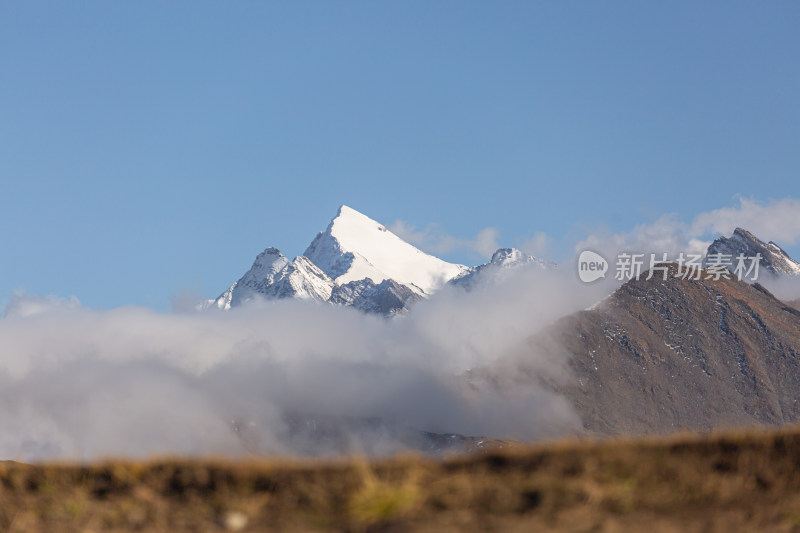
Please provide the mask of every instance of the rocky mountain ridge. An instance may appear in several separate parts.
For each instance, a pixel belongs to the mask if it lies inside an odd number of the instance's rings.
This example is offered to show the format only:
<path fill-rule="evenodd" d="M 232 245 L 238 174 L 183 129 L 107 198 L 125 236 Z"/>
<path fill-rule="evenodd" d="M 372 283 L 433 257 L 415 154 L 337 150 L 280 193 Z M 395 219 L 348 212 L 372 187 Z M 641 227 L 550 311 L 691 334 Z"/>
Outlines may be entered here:
<path fill-rule="evenodd" d="M 736 259 L 740 254 L 747 258 L 760 256 L 760 270 L 772 275 L 800 275 L 800 263 L 792 259 L 782 248 L 772 241 L 764 242 L 748 231 L 738 226 L 730 237 L 723 236 L 715 239 L 708 248 L 704 264 L 708 265 L 714 257 L 724 256 L 732 260 L 732 265 L 736 265 Z"/>

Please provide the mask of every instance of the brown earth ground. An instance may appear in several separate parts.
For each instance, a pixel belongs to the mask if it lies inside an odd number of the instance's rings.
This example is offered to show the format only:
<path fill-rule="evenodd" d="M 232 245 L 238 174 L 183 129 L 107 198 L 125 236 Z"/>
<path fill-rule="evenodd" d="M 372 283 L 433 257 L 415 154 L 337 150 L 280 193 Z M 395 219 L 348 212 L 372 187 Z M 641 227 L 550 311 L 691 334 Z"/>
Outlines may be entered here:
<path fill-rule="evenodd" d="M 640 531 L 657 532 L 800 531 L 800 429 L 727 433 L 703 437 L 687 435 L 656 439 L 591 442 L 560 442 L 527 447 L 514 447 L 438 461 L 414 456 L 372 461 L 357 459 L 323 462 L 191 460 L 115 461 L 90 465 L 0 463 L 0 530 L 9 532 L 202 531 L 346 531 L 358 532 L 537 531 Z"/>

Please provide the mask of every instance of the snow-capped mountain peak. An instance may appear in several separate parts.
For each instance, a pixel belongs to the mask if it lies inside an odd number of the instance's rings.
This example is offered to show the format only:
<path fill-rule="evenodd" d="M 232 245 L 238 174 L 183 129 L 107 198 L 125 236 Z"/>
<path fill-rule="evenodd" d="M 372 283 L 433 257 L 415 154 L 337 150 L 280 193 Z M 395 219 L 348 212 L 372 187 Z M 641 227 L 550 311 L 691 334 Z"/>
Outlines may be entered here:
<path fill-rule="evenodd" d="M 202 308 L 213 307 L 226 310 L 256 298 L 276 299 L 289 298 L 319 301 L 348 306 L 389 316 L 405 310 L 411 303 L 431 294 L 454 277 L 468 271 L 468 267 L 449 263 L 427 254 L 401 239 L 378 222 L 347 206 L 341 206 L 325 231 L 318 234 L 304 254 L 290 261 L 277 249 L 270 247 L 257 256 L 250 269 L 215 300 L 208 301 Z"/>
<path fill-rule="evenodd" d="M 306 257 L 300 256 L 289 263 L 275 276 L 273 282 L 265 292 L 265 296 L 276 299 L 290 297 L 305 300 L 329 301 L 335 284 L 328 276 Z"/>
<path fill-rule="evenodd" d="M 257 256 L 248 274 L 248 277 L 257 280 L 274 277 L 289 261 L 277 248 L 269 247 Z"/>
<path fill-rule="evenodd" d="M 289 260 L 276 248 L 270 246 L 257 256 L 250 269 L 244 275 L 213 302 L 215 307 L 227 310 L 251 299 L 256 294 L 264 294 L 273 283 L 277 275 L 289 264 Z"/>
<path fill-rule="evenodd" d="M 743 254 L 747 257 L 753 257 L 757 254 L 761 254 L 761 268 L 773 274 L 779 275 L 783 274 L 800 275 L 800 263 L 792 259 L 785 251 L 772 241 L 766 243 L 745 229 L 737 227 L 730 237 L 718 237 L 708 248 L 705 262 L 708 263 L 710 256 L 717 254 L 729 255 L 735 259 L 739 254 Z"/>
<path fill-rule="evenodd" d="M 378 284 L 388 278 L 426 294 L 434 292 L 449 280 L 468 270 L 466 266 L 446 262 L 423 252 L 400 238 L 378 222 L 343 204 L 325 231 L 318 234 L 303 254 L 339 285 L 367 278 Z"/>
<path fill-rule="evenodd" d="M 276 299 L 289 298 L 318 301 L 355 308 L 366 312 L 392 316 L 405 311 L 415 302 L 429 296 L 448 283 L 468 289 L 481 280 L 494 282 L 518 267 L 527 265 L 544 269 L 556 266 L 514 248 L 501 248 L 494 253 L 490 262 L 474 267 L 450 263 L 423 252 L 391 232 L 382 224 L 343 204 L 325 230 L 317 235 L 303 254 L 290 261 L 276 248 L 268 248 L 257 256 L 250 269 L 215 300 L 208 301 L 203 307 L 230 309 L 255 298 Z"/>
<path fill-rule="evenodd" d="M 487 263 L 473 267 L 463 274 L 453 279 L 449 283 L 452 285 L 468 289 L 470 289 L 479 283 L 498 279 L 502 274 L 521 266 L 532 265 L 540 269 L 555 268 L 557 265 L 545 261 L 515 248 L 500 248 L 492 255 L 491 260 Z"/>
<path fill-rule="evenodd" d="M 523 264 L 536 263 L 543 266 L 547 263 L 540 259 L 515 248 L 501 248 L 493 253 L 490 263 L 502 267 L 509 267 Z"/>

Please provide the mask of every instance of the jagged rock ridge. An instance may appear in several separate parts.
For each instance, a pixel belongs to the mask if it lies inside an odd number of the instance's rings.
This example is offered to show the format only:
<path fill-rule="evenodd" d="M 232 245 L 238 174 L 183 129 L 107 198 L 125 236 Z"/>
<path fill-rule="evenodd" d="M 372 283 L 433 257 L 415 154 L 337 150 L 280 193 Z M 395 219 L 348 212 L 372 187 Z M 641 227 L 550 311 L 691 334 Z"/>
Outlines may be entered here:
<path fill-rule="evenodd" d="M 731 256 L 735 266 L 737 257 L 742 254 L 746 257 L 756 257 L 756 253 L 761 255 L 760 268 L 773 275 L 800 275 L 800 264 L 789 257 L 785 251 L 772 241 L 765 243 L 745 229 L 737 227 L 731 237 L 718 237 L 708 248 L 705 262 L 707 266 L 710 258 L 716 254 Z"/>

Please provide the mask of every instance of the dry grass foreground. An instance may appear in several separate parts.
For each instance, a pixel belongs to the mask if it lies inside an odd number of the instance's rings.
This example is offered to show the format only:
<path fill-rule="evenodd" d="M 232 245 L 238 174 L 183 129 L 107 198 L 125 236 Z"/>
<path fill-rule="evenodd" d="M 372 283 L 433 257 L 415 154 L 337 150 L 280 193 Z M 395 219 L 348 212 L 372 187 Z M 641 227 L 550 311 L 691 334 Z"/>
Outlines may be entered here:
<path fill-rule="evenodd" d="M 433 531 L 649 531 L 800 531 L 800 429 L 730 433 L 710 437 L 682 436 L 660 439 L 589 442 L 564 442 L 437 461 L 414 456 L 375 461 L 349 460 L 326 462 L 171 460 L 144 462 L 110 462 L 89 465 L 4 463 L 0 467 L 0 530 L 9 532 L 194 531 Z"/>

